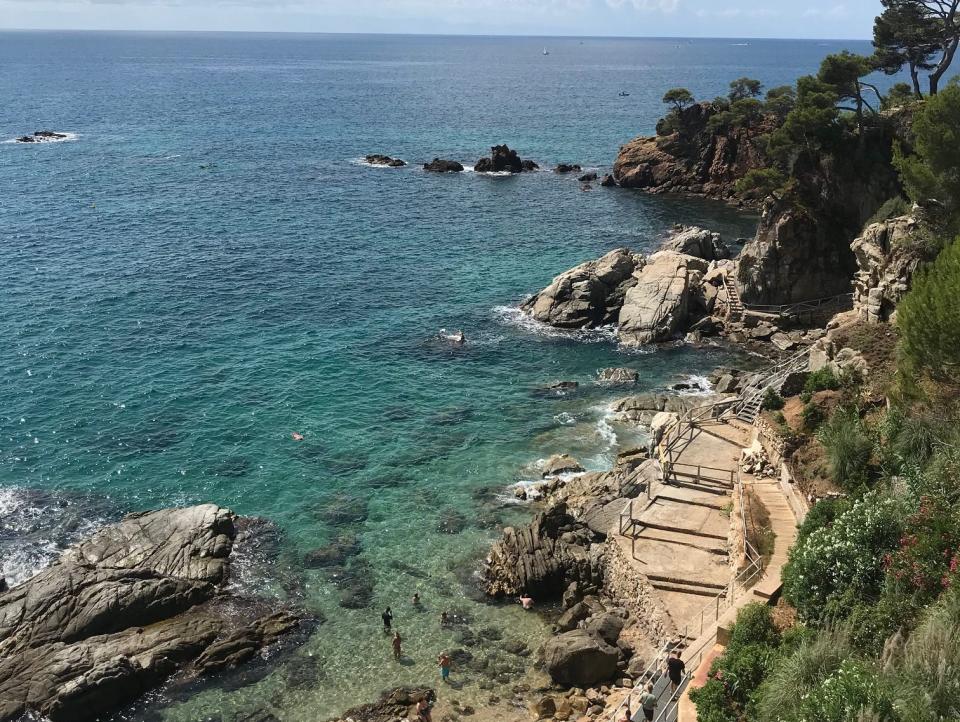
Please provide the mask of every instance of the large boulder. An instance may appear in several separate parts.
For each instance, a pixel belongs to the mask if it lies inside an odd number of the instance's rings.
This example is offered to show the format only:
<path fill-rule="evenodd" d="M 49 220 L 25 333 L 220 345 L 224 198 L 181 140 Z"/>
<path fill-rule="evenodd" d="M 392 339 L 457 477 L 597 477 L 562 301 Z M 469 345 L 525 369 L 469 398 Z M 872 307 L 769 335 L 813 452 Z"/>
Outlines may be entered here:
<path fill-rule="evenodd" d="M 549 286 L 521 304 L 521 309 L 539 321 L 560 328 L 592 328 L 613 323 L 617 318 L 627 290 L 636 283 L 634 272 L 643 266 L 644 261 L 642 257 L 625 248 L 619 248 L 606 254 L 599 259 L 586 262 L 557 276 Z"/>
<path fill-rule="evenodd" d="M 526 161 L 520 158 L 516 151 L 504 144 L 491 147 L 491 156 L 479 159 L 476 164 L 474 170 L 479 173 L 490 172 L 503 172 L 516 173 L 537 170 L 538 166 L 532 161 Z"/>
<path fill-rule="evenodd" d="M 576 629 L 553 637 L 546 642 L 543 648 L 543 657 L 545 666 L 552 679 L 557 683 L 573 687 L 585 688 L 610 680 L 616 675 L 619 658 L 618 649 L 604 641 L 599 635 L 584 629 Z"/>
<path fill-rule="evenodd" d="M 709 261 L 729 259 L 731 255 L 729 247 L 722 241 L 720 234 L 698 227 L 685 227 L 681 226 L 670 235 L 663 245 L 662 249 L 703 259 Z"/>
<path fill-rule="evenodd" d="M 382 154 L 370 154 L 365 157 L 366 162 L 371 165 L 394 167 L 402 167 L 406 165 L 406 162 L 401 159 L 392 157 Z"/>
<path fill-rule="evenodd" d="M 638 345 L 672 339 L 690 321 L 692 306 L 691 302 L 700 286 L 702 275 L 707 269 L 707 263 L 701 259 L 671 251 L 661 251 L 650 256 L 639 273 L 635 273 L 636 283 L 627 290 L 619 316 L 619 338 L 626 345 Z"/>
<path fill-rule="evenodd" d="M 271 609 L 269 604 L 231 597 L 229 604 L 217 605 L 230 568 L 229 560 L 237 530 L 232 512 L 210 504 L 131 515 L 117 524 L 105 528 L 63 554 L 55 564 L 0 597 L 0 720 L 6 722 L 33 713 L 57 721 L 81 722 L 107 716 L 187 665 L 193 676 L 236 666 L 299 625 L 302 617 L 288 610 Z"/>
<path fill-rule="evenodd" d="M 556 454 L 545 460 L 542 470 L 542 476 L 545 478 L 558 476 L 562 474 L 566 474 L 583 472 L 585 470 L 578 461 L 572 457 L 566 454 Z"/>

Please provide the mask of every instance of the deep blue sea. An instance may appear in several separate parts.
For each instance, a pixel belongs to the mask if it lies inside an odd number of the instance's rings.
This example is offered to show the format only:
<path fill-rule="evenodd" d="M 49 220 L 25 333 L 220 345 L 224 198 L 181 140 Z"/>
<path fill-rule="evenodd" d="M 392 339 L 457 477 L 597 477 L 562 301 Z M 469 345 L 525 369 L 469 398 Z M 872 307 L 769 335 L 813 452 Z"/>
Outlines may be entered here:
<path fill-rule="evenodd" d="M 536 646 L 547 631 L 544 622 L 516 607 L 480 604 L 471 594 L 470 576 L 502 524 L 525 519 L 528 508 L 506 502 L 511 484 L 536 477 L 536 460 L 570 451 L 593 469 L 608 466 L 620 446 L 642 441 L 642 431 L 611 424 L 606 406 L 619 392 L 593 385 L 598 368 L 627 365 L 640 370 L 640 389 L 662 389 L 731 360 L 729 350 L 675 346 L 626 352 L 606 333 L 560 334 L 520 321 L 514 306 L 560 271 L 621 245 L 649 251 L 675 222 L 704 224 L 732 241 L 752 233 L 756 220 L 715 203 L 648 196 L 614 188 L 582 192 L 575 178 L 542 172 L 513 177 L 426 174 L 416 165 L 437 156 L 473 163 L 503 141 L 548 169 L 562 161 L 608 170 L 620 144 L 655 127 L 665 89 L 684 85 L 704 99 L 724 93 L 730 80 L 748 74 L 773 87 L 815 70 L 822 56 L 845 47 L 863 52 L 867 43 L 776 41 L 0 32 L 0 141 L 41 129 L 70 132 L 70 141 L 39 145 L 0 143 L 0 548 L 4 575 L 19 583 L 47 562 L 63 543 L 126 511 L 211 501 L 275 521 L 284 530 L 284 562 L 307 579 L 305 603 L 329 619 L 296 655 L 319 661 L 309 682 L 293 684 L 284 669 L 228 693 L 214 687 L 177 700 L 157 700 L 152 719 L 195 720 L 265 707 L 283 721 L 324 719 L 397 683 L 434 683 L 436 654 L 456 641 L 436 624 L 440 609 L 459 610 L 476 630 L 496 628 Z M 341 591 L 325 571 L 301 569 L 302 555 L 346 532 L 358 535 L 363 551 L 352 563 L 374 586 L 369 607 L 349 610 L 338 605 Z M 379 611 L 392 603 L 412 663 L 396 666 L 380 628 Z M 565 398 L 545 398 L 535 390 L 558 379 L 580 381 L 581 392 Z M 404 169 L 371 168 L 359 160 L 372 151 L 400 157 L 412 163 Z M 463 329 L 469 342 L 458 349 L 436 338 L 441 329 Z M 481 678 L 463 675 L 462 699 L 482 699 Z M 412 611 L 408 598 L 419 590 L 426 610 Z"/>

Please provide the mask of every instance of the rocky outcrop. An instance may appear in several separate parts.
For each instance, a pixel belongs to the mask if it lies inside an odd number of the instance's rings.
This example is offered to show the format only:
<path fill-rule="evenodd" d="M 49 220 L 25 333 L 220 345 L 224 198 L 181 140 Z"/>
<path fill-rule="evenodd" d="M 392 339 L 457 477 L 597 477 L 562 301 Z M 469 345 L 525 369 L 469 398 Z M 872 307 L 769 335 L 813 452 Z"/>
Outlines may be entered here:
<path fill-rule="evenodd" d="M 552 456 L 544 462 L 542 473 L 543 478 L 560 476 L 562 474 L 579 473 L 585 471 L 577 460 L 567 454 L 557 454 Z"/>
<path fill-rule="evenodd" d="M 393 158 L 389 156 L 381 154 L 370 154 L 365 157 L 366 162 L 371 165 L 394 167 L 401 167 L 406 166 L 406 162 L 398 158 Z"/>
<path fill-rule="evenodd" d="M 566 174 L 574 172 L 580 172 L 582 169 L 580 165 L 576 164 L 570 164 L 560 163 L 555 167 L 554 172 L 558 174 Z"/>
<path fill-rule="evenodd" d="M 237 532 L 236 519 L 230 511 L 211 505 L 129 515 L 64 553 L 58 562 L 0 597 L 0 721 L 15 720 L 27 713 L 38 713 L 56 722 L 93 720 L 120 708 L 181 669 L 191 676 L 221 671 L 250 659 L 261 647 L 272 644 L 301 624 L 303 616 L 251 598 L 229 597 L 222 591 L 230 570 L 229 559 Z"/>
<path fill-rule="evenodd" d="M 524 592 L 538 599 L 558 598 L 572 580 L 595 585 L 598 581 L 596 570 L 600 568 L 599 560 L 591 558 L 588 548 L 590 538 L 576 535 L 577 525 L 564 504 L 560 503 L 537 515 L 530 524 L 522 528 L 507 527 L 499 541 L 494 544 L 486 561 L 483 573 L 484 592 L 493 597 L 516 596 Z"/>
<path fill-rule="evenodd" d="M 643 263 L 643 257 L 621 248 L 610 252 L 597 260 L 584 263 L 556 277 L 548 287 L 521 304 L 521 309 L 537 320 L 559 328 L 592 328 L 612 323 L 617 319 L 627 290 L 637 282 L 633 274 Z"/>
<path fill-rule="evenodd" d="M 870 225 L 851 244 L 858 268 L 854 278 L 854 307 L 861 319 L 873 323 L 889 321 L 894 313 L 897 305 L 910 288 L 912 278 L 918 267 L 929 258 L 922 245 L 911 242 L 919 231 L 919 223 L 913 215 L 894 218 L 884 222 Z"/>
<path fill-rule="evenodd" d="M 597 382 L 604 385 L 631 385 L 637 383 L 639 379 L 639 374 L 636 370 L 627 368 L 606 368 L 598 371 Z"/>
<path fill-rule="evenodd" d="M 731 252 L 728 246 L 722 241 L 720 234 L 698 227 L 692 227 L 678 226 L 663 244 L 662 250 L 670 250 L 678 253 L 692 256 L 709 261 L 731 259 Z"/>
<path fill-rule="evenodd" d="M 661 251 L 650 256 L 626 294 L 619 316 L 619 336 L 622 342 L 629 345 L 638 345 L 670 339 L 688 323 L 691 317 L 692 297 L 709 265 L 704 260 L 671 251 Z"/>
<path fill-rule="evenodd" d="M 464 166 L 460 163 L 456 161 L 446 160 L 436 158 L 430 162 L 423 165 L 423 169 L 428 172 L 445 173 L 460 172 L 464 171 Z"/>
<path fill-rule="evenodd" d="M 516 151 L 504 144 L 491 147 L 491 156 L 478 160 L 474 168 L 475 172 L 482 173 L 500 173 L 504 172 L 513 173 L 529 172 L 539 169 L 538 165 L 532 161 L 521 159 Z"/>
<path fill-rule="evenodd" d="M 39 131 L 35 131 L 32 135 L 26 135 L 16 138 L 16 142 L 23 143 L 38 143 L 62 140 L 69 138 L 67 134 L 46 130 Z"/>
<path fill-rule="evenodd" d="M 621 147 L 611 175 L 621 187 L 645 189 L 650 192 L 680 192 L 727 199 L 735 196 L 734 183 L 750 170 L 764 166 L 761 136 L 770 130 L 769 123 L 765 121 L 752 128 L 709 128 L 709 120 L 720 111 L 711 103 L 703 101 L 658 124 L 658 135 L 654 137 L 638 137 Z"/>
<path fill-rule="evenodd" d="M 424 688 L 402 687 L 385 692 L 378 701 L 347 710 L 342 716 L 341 720 L 351 720 L 355 722 L 395 722 L 402 719 L 417 720 L 416 705 L 422 700 L 435 700 L 435 690 Z"/>

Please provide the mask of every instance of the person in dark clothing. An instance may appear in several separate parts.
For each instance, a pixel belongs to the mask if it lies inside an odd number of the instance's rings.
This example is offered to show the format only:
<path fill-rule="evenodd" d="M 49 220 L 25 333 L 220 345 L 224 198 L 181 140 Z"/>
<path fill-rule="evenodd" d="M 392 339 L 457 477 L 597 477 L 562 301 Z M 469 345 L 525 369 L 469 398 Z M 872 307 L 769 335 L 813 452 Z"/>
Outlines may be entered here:
<path fill-rule="evenodd" d="M 391 608 L 388 606 L 382 614 L 382 617 L 384 632 L 389 632 L 391 631 L 393 615 Z"/>
<path fill-rule="evenodd" d="M 672 654 L 667 660 L 666 665 L 666 669 L 671 686 L 671 694 L 675 695 L 682 682 L 685 671 L 685 664 L 680 658 L 680 650 L 674 650 Z"/>

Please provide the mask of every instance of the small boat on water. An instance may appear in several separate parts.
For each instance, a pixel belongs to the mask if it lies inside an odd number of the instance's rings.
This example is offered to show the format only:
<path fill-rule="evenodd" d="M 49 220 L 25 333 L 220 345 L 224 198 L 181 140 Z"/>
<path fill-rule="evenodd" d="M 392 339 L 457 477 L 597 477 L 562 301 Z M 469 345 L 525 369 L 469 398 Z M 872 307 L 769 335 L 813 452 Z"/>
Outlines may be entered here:
<path fill-rule="evenodd" d="M 619 97 L 629 97 L 630 93 L 622 91 L 621 91 L 618 93 Z"/>
<path fill-rule="evenodd" d="M 543 55 L 546 56 L 550 54 L 550 53 L 545 47 L 543 50 Z"/>

